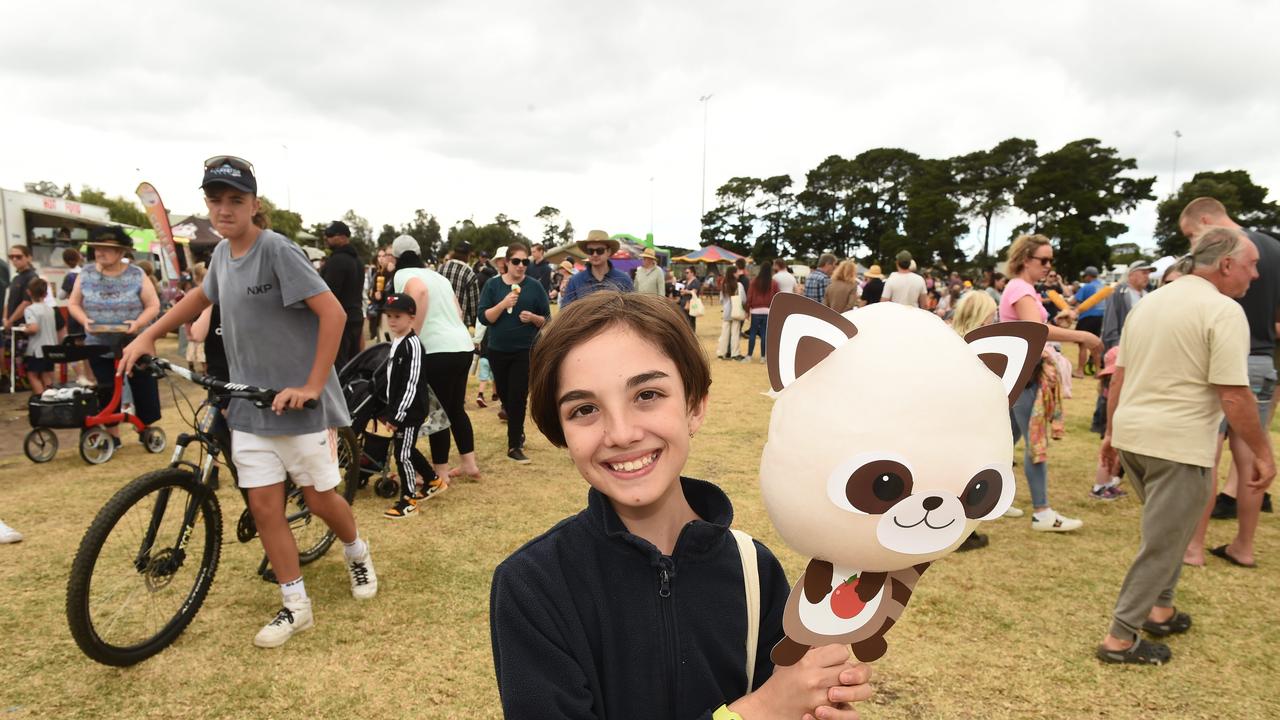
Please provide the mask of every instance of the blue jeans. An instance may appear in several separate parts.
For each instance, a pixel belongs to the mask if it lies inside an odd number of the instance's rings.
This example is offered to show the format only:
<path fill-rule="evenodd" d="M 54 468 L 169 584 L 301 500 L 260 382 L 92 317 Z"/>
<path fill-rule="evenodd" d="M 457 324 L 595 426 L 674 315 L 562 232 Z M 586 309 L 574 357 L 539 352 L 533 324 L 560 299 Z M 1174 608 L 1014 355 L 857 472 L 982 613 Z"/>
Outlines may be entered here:
<path fill-rule="evenodd" d="M 750 314 L 750 325 L 748 331 L 748 350 L 745 357 L 750 358 L 753 353 L 757 336 L 760 340 L 761 352 L 761 358 L 765 358 L 765 342 L 768 314 Z"/>
<path fill-rule="evenodd" d="M 1047 492 L 1047 463 L 1032 463 L 1033 454 L 1029 438 L 1030 419 L 1033 413 L 1038 381 L 1023 390 L 1010 411 L 1014 444 L 1021 438 L 1025 439 L 1024 460 L 1023 465 L 1034 508 L 1048 507 Z"/>

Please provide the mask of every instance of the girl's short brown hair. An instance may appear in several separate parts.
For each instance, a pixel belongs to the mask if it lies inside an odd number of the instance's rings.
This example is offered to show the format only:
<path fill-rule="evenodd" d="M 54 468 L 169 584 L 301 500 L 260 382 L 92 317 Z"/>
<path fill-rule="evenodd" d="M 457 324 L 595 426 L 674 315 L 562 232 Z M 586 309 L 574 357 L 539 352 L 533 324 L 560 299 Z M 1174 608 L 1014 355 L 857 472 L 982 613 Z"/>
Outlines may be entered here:
<path fill-rule="evenodd" d="M 687 320 L 667 299 L 645 294 L 600 290 L 576 301 L 557 315 L 541 332 L 532 350 L 530 361 L 530 413 L 537 427 L 550 442 L 562 448 L 566 443 L 559 415 L 559 370 L 566 356 L 575 348 L 614 326 L 628 328 L 651 343 L 673 361 L 679 374 L 689 409 L 695 408 L 707 396 L 711 382 L 709 361 Z"/>

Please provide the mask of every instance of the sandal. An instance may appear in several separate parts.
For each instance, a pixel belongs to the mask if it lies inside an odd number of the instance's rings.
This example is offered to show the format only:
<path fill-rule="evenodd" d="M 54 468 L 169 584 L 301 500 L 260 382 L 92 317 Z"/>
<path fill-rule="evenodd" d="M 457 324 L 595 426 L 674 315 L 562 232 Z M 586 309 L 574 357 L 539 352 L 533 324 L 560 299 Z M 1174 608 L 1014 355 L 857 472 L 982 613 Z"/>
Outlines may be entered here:
<path fill-rule="evenodd" d="M 1102 645 L 1097 648 L 1096 655 L 1102 662 L 1112 664 L 1123 664 L 1162 665 L 1170 661 L 1172 657 L 1171 650 L 1164 644 L 1145 641 L 1138 638 L 1130 648 L 1123 650 L 1111 650 Z"/>
<path fill-rule="evenodd" d="M 1223 545 L 1208 550 L 1211 554 L 1224 560 L 1238 567 L 1249 569 L 1257 569 L 1256 563 L 1245 563 L 1237 559 L 1228 552 L 1228 545 Z"/>
<path fill-rule="evenodd" d="M 1156 637 L 1164 637 L 1175 634 L 1186 633 L 1192 627 L 1192 620 L 1190 614 L 1179 612 L 1174 607 L 1174 614 L 1166 621 L 1159 623 L 1148 619 L 1142 624 L 1142 629 L 1149 634 Z"/>

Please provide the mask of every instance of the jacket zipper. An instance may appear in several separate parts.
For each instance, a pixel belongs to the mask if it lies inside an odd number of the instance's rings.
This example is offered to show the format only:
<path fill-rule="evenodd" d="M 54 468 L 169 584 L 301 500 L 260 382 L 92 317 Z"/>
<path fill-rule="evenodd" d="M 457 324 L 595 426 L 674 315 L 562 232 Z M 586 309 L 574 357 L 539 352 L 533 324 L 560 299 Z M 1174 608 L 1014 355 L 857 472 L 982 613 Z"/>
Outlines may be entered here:
<path fill-rule="evenodd" d="M 672 597 L 671 581 L 674 576 L 674 560 L 665 556 L 660 558 L 658 568 L 659 588 L 658 593 L 663 622 L 663 630 L 668 651 L 667 664 L 667 672 L 671 695 L 671 710 L 673 719 L 678 705 L 678 679 L 679 657 L 677 648 L 674 611 Z"/>

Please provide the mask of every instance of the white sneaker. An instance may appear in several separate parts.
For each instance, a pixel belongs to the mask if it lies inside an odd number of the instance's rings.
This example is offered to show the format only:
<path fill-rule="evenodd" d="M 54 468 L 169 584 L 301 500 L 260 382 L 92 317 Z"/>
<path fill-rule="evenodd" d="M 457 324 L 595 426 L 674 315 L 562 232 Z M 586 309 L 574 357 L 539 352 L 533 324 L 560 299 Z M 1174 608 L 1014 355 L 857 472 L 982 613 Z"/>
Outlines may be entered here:
<path fill-rule="evenodd" d="M 1044 520 L 1038 518 L 1033 513 L 1031 525 L 1033 531 L 1052 532 L 1066 532 L 1075 530 L 1083 526 L 1082 520 L 1069 518 L 1058 513 L 1050 509 L 1051 516 Z"/>
<path fill-rule="evenodd" d="M 0 544 L 9 544 L 23 541 L 23 535 L 2 521 L 0 521 Z"/>
<path fill-rule="evenodd" d="M 314 624 L 311 601 L 296 595 L 290 595 L 285 601 L 273 620 L 261 629 L 254 638 L 254 645 L 263 648 L 272 648 L 281 646 L 294 634 L 311 628 Z"/>
<path fill-rule="evenodd" d="M 1024 511 L 1017 507 L 1012 505 L 1004 512 L 1003 516 L 1010 518 L 1020 518 L 1024 516 Z"/>
<path fill-rule="evenodd" d="M 92 380 L 84 376 L 82 376 L 77 378 L 75 382 L 79 385 L 86 388 L 94 387 L 96 383 Z"/>
<path fill-rule="evenodd" d="M 368 542 L 366 540 L 364 557 L 345 561 L 350 578 L 351 589 L 353 597 L 358 600 L 365 600 L 373 598 L 377 593 L 378 581 L 369 550 Z"/>

